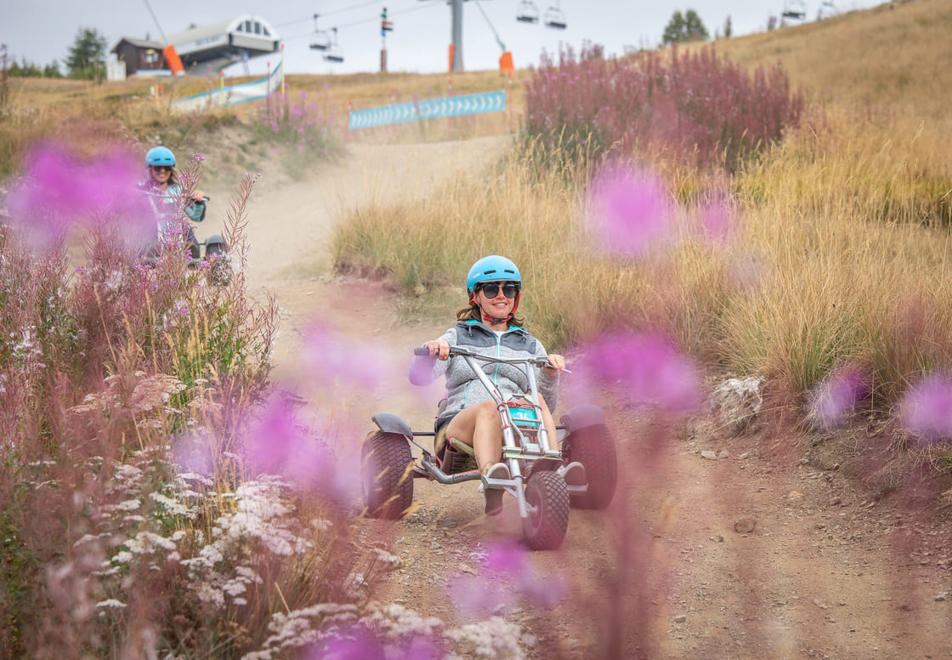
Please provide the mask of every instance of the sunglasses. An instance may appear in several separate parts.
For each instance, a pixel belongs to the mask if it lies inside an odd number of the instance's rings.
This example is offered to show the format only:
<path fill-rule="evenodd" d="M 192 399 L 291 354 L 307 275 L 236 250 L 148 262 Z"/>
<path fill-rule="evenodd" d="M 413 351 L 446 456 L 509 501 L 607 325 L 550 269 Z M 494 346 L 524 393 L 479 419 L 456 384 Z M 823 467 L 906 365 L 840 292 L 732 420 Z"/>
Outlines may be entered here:
<path fill-rule="evenodd" d="M 166 171 L 171 172 L 173 168 L 172 166 L 156 165 L 158 166 L 151 166 L 152 170 L 157 172 Z"/>
<path fill-rule="evenodd" d="M 482 285 L 481 290 L 487 298 L 492 299 L 498 296 L 501 287 L 503 293 L 506 298 L 511 299 L 515 298 L 521 289 L 518 284 L 510 282 L 501 284 L 497 283 L 489 283 Z"/>

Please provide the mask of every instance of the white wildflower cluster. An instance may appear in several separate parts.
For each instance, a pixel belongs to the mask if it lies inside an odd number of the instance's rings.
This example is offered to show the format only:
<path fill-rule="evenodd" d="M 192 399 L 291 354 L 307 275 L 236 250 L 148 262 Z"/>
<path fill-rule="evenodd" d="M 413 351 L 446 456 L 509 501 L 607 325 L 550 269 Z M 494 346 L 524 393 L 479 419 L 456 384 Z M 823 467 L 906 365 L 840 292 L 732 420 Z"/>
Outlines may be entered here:
<path fill-rule="evenodd" d="M 305 552 L 311 548 L 311 543 L 299 534 L 297 521 L 293 515 L 294 509 L 284 498 L 288 487 L 277 478 L 265 477 L 259 480 L 247 482 L 239 486 L 233 495 L 234 503 L 233 510 L 220 515 L 212 526 L 210 543 L 202 547 L 196 555 L 180 562 L 188 568 L 190 588 L 200 601 L 219 610 L 229 604 L 237 606 L 246 604 L 244 597 L 248 586 L 263 582 L 253 567 L 261 563 L 262 558 L 290 556 Z"/>
<path fill-rule="evenodd" d="M 271 634 L 259 650 L 245 655 L 242 660 L 268 660 L 293 656 L 295 651 L 320 649 L 322 642 L 335 639 L 346 639 L 362 632 L 371 637 L 383 652 L 383 659 L 394 660 L 405 658 L 410 650 L 430 647 L 424 652 L 432 657 L 521 659 L 527 657 L 526 649 L 534 645 L 534 638 L 524 634 L 520 626 L 498 617 L 447 630 L 443 621 L 434 617 L 424 617 L 412 609 L 396 604 L 388 604 L 372 601 L 362 608 L 352 605 L 326 603 L 296 610 L 287 614 L 275 613 L 268 627 Z"/>
<path fill-rule="evenodd" d="M 34 374 L 39 370 L 46 367 L 41 360 L 42 356 L 42 348 L 36 336 L 36 328 L 33 324 L 22 329 L 20 333 L 10 332 L 6 343 L 9 347 L 11 359 L 11 365 L 18 375 L 28 377 Z"/>
<path fill-rule="evenodd" d="M 402 647 L 421 637 L 432 639 L 439 639 L 442 635 L 445 624 L 441 619 L 433 617 L 425 618 L 415 611 L 401 605 L 392 603 L 386 604 L 374 601 L 368 604 L 365 613 L 361 618 L 360 622 L 374 631 L 385 647 L 394 647 L 395 654 Z"/>
<path fill-rule="evenodd" d="M 115 294 L 119 292 L 122 287 L 123 281 L 123 271 L 115 269 L 108 273 L 104 280 L 104 286 L 109 294 Z"/>
<path fill-rule="evenodd" d="M 17 341 L 12 347 L 11 351 L 13 359 L 20 362 L 28 362 L 37 359 L 42 356 L 42 351 L 36 337 L 36 327 L 32 325 L 23 329 L 18 341 L 16 334 L 10 333 L 11 340 Z"/>
<path fill-rule="evenodd" d="M 474 658 L 485 658 L 489 659 L 502 658 L 521 660 L 527 657 L 525 647 L 531 647 L 536 642 L 531 636 L 523 634 L 521 627 L 500 617 L 493 617 L 487 620 L 461 626 L 447 631 L 446 636 L 455 642 L 461 655 L 447 655 L 450 660 L 458 660 Z"/>
<path fill-rule="evenodd" d="M 279 612 L 274 614 L 268 628 L 272 633 L 265 641 L 261 650 L 244 655 L 243 660 L 270 660 L 275 657 L 286 657 L 290 651 L 312 645 L 327 637 L 329 631 L 335 631 L 341 626 L 350 626 L 357 622 L 359 613 L 356 605 L 346 604 L 324 603 L 317 605 L 292 611 L 285 615 Z"/>
<path fill-rule="evenodd" d="M 145 565 L 154 571 L 180 559 L 179 543 L 187 536 L 183 530 L 176 530 L 168 536 L 166 532 L 182 522 L 196 519 L 200 496 L 187 488 L 186 483 L 180 479 L 167 480 L 166 465 L 161 456 L 169 451 L 166 445 L 133 453 L 125 463 L 116 463 L 105 489 L 105 495 L 110 502 L 99 504 L 94 515 L 101 531 L 97 538 L 102 540 L 109 553 L 97 572 L 106 591 L 117 596 L 135 587 L 129 576 L 134 575 L 136 566 Z M 115 608 L 101 608 L 101 616 Z"/>

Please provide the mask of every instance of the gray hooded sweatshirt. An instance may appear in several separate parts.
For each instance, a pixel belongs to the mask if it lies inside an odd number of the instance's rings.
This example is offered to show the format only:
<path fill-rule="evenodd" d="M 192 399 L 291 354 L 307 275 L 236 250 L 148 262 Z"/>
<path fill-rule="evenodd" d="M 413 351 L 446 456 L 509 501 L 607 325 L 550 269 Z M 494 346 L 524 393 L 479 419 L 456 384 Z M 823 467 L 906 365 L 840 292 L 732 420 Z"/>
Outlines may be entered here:
<path fill-rule="evenodd" d="M 462 357 L 455 357 L 442 361 L 426 356 L 415 358 L 410 371 L 410 381 L 416 385 L 427 385 L 442 375 L 446 376 L 447 403 L 436 421 L 436 429 L 443 425 L 464 408 L 492 398 Z M 537 357 L 547 357 L 547 352 L 541 343 L 521 327 L 513 326 L 500 335 L 481 322 L 471 320 L 459 322 L 440 337 L 451 346 L 457 346 L 482 355 L 510 359 L 530 356 Z M 517 365 L 477 362 L 500 392 L 504 398 L 525 393 L 529 385 L 524 369 L 526 365 Z M 559 374 L 545 371 L 538 367 L 528 367 L 536 370 L 536 378 L 540 393 L 551 411 L 556 409 Z"/>

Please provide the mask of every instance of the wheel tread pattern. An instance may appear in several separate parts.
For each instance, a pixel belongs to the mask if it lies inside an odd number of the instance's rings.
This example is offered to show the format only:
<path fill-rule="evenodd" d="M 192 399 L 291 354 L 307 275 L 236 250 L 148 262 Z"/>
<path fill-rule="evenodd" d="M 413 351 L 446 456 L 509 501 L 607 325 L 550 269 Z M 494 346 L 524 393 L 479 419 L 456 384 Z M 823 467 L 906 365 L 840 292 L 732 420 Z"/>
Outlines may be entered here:
<path fill-rule="evenodd" d="M 523 532 L 526 543 L 532 550 L 553 550 L 561 546 L 567 530 L 570 507 L 567 486 L 559 473 L 548 471 L 540 471 L 531 473 L 526 488 L 526 498 L 531 505 L 537 508 L 536 513 L 531 513 L 523 522 Z"/>
<path fill-rule="evenodd" d="M 407 468 L 413 462 L 408 442 L 402 435 L 378 432 L 371 435 L 365 440 L 362 452 L 362 479 L 364 502 L 369 516 L 388 519 L 399 519 L 411 505 L 413 493 L 413 479 Z"/>

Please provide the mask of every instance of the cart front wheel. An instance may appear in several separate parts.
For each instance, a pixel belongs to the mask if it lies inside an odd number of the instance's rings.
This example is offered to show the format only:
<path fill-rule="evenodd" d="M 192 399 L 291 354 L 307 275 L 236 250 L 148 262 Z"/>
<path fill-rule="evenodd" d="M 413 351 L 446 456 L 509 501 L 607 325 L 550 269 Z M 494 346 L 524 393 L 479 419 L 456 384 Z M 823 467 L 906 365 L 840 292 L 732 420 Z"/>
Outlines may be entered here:
<path fill-rule="evenodd" d="M 531 474 L 526 485 L 525 496 L 529 511 L 527 517 L 523 519 L 523 535 L 529 547 L 534 550 L 547 550 L 556 549 L 561 545 L 566 533 L 569 514 L 569 495 L 565 482 L 559 473 L 548 471 L 538 471 Z"/>

